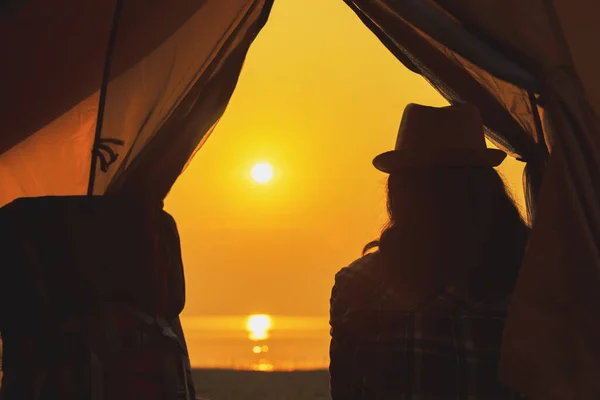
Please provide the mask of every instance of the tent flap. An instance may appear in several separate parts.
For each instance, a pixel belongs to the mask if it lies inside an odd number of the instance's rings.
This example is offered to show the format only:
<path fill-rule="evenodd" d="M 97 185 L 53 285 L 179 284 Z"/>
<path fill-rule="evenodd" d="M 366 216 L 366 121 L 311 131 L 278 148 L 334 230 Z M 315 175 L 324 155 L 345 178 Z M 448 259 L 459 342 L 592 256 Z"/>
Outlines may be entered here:
<path fill-rule="evenodd" d="M 0 119 L 3 123 L 3 130 L 0 139 L 0 154 L 46 126 L 99 89 L 110 29 L 117 0 L 92 1 L 60 0 L 49 2 L 42 0 L 29 0 L 0 24 L 0 49 L 3 56 L 0 65 L 0 74 L 3 78 L 2 93 L 7 100 L 0 109 Z M 124 24 L 119 27 L 119 39 L 123 54 L 114 60 L 111 66 L 114 75 L 118 75 L 138 62 L 178 29 L 207 0 L 128 0 L 122 16 Z"/>
<path fill-rule="evenodd" d="M 460 24 L 431 3 L 415 0 L 394 2 L 394 8 L 405 20 L 418 29 L 424 30 L 439 43 L 501 79 L 516 85 L 528 91 L 535 91 L 537 82 L 534 76 L 507 57 L 501 52 L 496 51 L 476 36 L 469 33 Z"/>
<path fill-rule="evenodd" d="M 128 180 L 136 178 L 131 184 L 137 188 L 138 196 L 152 197 L 152 201 L 162 200 L 204 136 L 217 121 L 224 111 L 237 81 L 248 48 L 266 21 L 272 1 L 258 0 L 214 0 L 205 2 L 177 31 L 150 54 L 123 74 L 114 77 L 108 85 L 104 121 L 100 138 L 113 141 L 112 149 L 120 155 L 105 172 L 97 168 L 94 193 L 101 194 L 110 187 L 113 192 L 118 189 L 132 194 Z M 114 55 L 115 60 L 127 55 L 128 47 L 117 38 Z M 140 192 L 143 179 L 147 180 L 144 191 Z M 114 140 L 120 140 L 124 145 L 115 144 Z M 120 24 L 128 25 L 128 20 L 122 20 Z M 127 172 L 131 168 L 136 168 L 137 172 Z M 171 148 L 178 148 L 177 153 L 173 153 Z M 183 152 L 183 142 L 188 147 Z M 156 151 L 158 142 L 160 151 Z"/>

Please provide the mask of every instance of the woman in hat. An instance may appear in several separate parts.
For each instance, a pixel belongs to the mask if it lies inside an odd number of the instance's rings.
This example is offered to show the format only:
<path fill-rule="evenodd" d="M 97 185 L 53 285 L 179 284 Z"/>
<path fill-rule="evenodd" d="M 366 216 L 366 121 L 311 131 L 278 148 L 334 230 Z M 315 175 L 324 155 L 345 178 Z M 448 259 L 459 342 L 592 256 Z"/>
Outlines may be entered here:
<path fill-rule="evenodd" d="M 486 148 L 482 123 L 477 108 L 467 105 L 436 108 L 410 104 L 404 112 L 395 150 L 380 155 L 373 160 L 375 168 L 388 174 L 388 209 L 390 221 L 379 239 L 365 246 L 364 256 L 337 273 L 331 299 L 330 389 L 333 399 L 472 399 L 512 399 L 518 397 L 498 381 L 498 363 L 506 310 L 518 273 L 526 242 L 528 230 L 495 168 L 507 157 L 503 151 Z"/>

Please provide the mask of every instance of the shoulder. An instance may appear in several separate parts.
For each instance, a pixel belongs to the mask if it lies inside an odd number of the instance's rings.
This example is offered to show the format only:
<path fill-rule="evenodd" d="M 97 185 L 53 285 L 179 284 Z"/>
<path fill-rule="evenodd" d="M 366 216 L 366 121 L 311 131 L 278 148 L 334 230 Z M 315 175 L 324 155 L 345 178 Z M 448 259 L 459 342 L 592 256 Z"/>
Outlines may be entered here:
<path fill-rule="evenodd" d="M 356 260 L 349 265 L 341 269 L 335 276 L 335 282 L 331 296 L 331 302 L 332 308 L 337 308 L 343 306 L 349 306 L 358 302 L 364 306 L 372 296 L 373 288 L 378 286 L 381 282 L 378 271 L 378 266 L 380 262 L 378 253 L 373 253 L 364 256 Z"/>
<path fill-rule="evenodd" d="M 372 277 L 377 265 L 380 263 L 380 259 L 379 252 L 375 252 L 366 255 L 356 260 L 347 266 L 338 271 L 335 277 L 335 281 L 336 285 L 349 281 L 357 279 L 362 280 L 368 277 Z"/>

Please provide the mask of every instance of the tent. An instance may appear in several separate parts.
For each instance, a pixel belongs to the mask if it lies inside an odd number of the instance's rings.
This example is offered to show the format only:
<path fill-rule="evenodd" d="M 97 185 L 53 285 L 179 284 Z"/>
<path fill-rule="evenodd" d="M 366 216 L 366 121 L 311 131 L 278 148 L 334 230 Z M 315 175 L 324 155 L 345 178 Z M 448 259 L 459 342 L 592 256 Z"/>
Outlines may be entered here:
<path fill-rule="evenodd" d="M 533 398 L 568 399 L 600 398 L 600 315 L 600 183 L 600 79 L 595 78 L 600 62 L 593 46 L 600 30 L 600 6 L 593 0 L 461 0 L 343 0 L 405 66 L 426 78 L 450 103 L 469 102 L 479 105 L 489 138 L 508 153 L 526 163 L 525 178 L 533 230 L 507 323 L 500 375 L 509 385 Z M 83 3 L 72 0 L 14 1 L 0 7 L 0 72 L 3 76 L 0 147 L 0 206 L 22 196 L 127 194 L 143 201 L 161 201 L 185 166 L 218 122 L 234 89 L 248 48 L 266 21 L 274 0 L 96 0 Z"/>

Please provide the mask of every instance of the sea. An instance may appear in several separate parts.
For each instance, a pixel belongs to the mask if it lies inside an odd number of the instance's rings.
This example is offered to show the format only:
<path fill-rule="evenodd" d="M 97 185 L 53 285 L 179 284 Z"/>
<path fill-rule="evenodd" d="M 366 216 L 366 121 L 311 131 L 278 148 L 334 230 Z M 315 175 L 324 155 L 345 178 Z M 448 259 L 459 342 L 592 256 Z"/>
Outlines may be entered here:
<path fill-rule="evenodd" d="M 328 371 L 329 327 L 328 318 L 258 315 L 260 316 L 221 316 L 183 317 L 182 320 L 194 373 L 194 381 L 199 399 L 210 400 L 271 400 L 330 399 Z"/>

